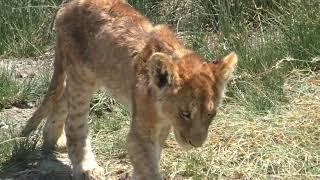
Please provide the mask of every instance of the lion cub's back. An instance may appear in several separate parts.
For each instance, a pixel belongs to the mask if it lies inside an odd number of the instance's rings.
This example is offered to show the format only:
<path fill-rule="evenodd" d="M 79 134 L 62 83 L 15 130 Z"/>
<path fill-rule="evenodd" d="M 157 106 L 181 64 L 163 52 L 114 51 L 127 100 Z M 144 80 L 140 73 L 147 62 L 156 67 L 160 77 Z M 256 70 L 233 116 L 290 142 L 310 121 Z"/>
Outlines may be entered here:
<path fill-rule="evenodd" d="M 128 4 L 124 3 L 120 0 L 76 0 L 65 4 L 59 11 L 56 18 L 56 27 L 59 38 L 64 42 L 64 49 L 79 49 L 79 53 L 86 52 L 89 48 L 98 44 L 102 44 L 106 43 L 106 40 L 112 41 L 117 43 L 123 48 L 140 49 L 144 45 L 150 31 L 154 28 L 148 20 Z M 102 43 L 97 41 L 105 41 Z"/>

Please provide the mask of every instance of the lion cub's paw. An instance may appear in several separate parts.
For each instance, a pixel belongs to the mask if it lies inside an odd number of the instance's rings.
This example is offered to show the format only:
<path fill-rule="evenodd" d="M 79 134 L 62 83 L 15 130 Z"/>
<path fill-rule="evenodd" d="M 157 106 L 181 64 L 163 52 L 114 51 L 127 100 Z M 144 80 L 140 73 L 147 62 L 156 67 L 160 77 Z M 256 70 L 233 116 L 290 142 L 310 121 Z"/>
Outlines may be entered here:
<path fill-rule="evenodd" d="M 106 178 L 104 173 L 104 169 L 97 165 L 90 168 L 85 168 L 87 169 L 82 168 L 78 168 L 74 169 L 74 173 L 73 178 L 75 180 L 106 180 Z"/>

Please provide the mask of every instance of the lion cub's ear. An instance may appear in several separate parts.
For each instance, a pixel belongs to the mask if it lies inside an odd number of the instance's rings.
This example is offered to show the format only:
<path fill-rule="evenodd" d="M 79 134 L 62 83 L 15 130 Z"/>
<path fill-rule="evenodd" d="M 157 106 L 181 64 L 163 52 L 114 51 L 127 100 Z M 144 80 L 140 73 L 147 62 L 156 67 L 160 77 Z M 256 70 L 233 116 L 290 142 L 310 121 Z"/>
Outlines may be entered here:
<path fill-rule="evenodd" d="M 227 81 L 229 80 L 232 74 L 235 69 L 238 59 L 236 54 L 235 52 L 231 52 L 216 64 L 215 68 L 216 74 L 220 80 Z"/>
<path fill-rule="evenodd" d="M 177 85 L 179 80 L 178 69 L 178 68 L 172 61 L 170 57 L 171 56 L 165 55 L 167 54 L 157 52 L 152 55 L 149 60 L 149 74 L 151 79 L 151 83 L 161 89 L 162 88 L 168 85 L 170 86 Z"/>

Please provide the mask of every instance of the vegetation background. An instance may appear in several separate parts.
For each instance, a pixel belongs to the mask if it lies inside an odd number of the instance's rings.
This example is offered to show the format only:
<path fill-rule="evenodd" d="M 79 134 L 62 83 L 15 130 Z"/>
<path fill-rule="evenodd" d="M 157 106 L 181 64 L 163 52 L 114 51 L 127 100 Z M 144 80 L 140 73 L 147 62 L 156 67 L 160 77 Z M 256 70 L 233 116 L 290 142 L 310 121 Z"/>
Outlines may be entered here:
<path fill-rule="evenodd" d="M 187 45 L 211 61 L 226 54 L 230 51 L 235 51 L 239 56 L 239 63 L 237 71 L 229 86 L 226 99 L 217 118 L 212 124 L 208 141 L 203 148 L 187 151 L 180 149 L 170 137 L 161 162 L 163 174 L 168 178 L 197 179 L 235 178 L 284 179 L 320 179 L 320 173 L 320 22 L 320 4 L 318 0 L 165 0 L 127 0 L 155 23 L 165 23 L 170 25 L 173 30 Z M 0 107 L 2 111 L 0 121 L 0 174 L 14 174 L 24 168 L 28 168 L 39 150 L 39 131 L 30 139 L 16 139 L 16 134 L 23 121 L 14 120 L 13 115 L 8 115 L 7 110 L 13 108 L 34 110 L 47 87 L 50 75 L 48 64 L 52 58 L 51 51 L 54 44 L 54 17 L 62 0 L 0 0 L 0 55 L 1 59 L 0 74 Z M 104 92 L 100 90 L 92 100 L 90 119 L 92 139 L 98 159 L 108 172 L 108 176 L 114 176 L 130 170 L 125 148 L 126 134 L 129 126 L 130 116 L 127 111 Z M 39 71 L 32 76 L 22 77 L 21 71 L 29 67 L 24 62 L 37 62 Z"/>

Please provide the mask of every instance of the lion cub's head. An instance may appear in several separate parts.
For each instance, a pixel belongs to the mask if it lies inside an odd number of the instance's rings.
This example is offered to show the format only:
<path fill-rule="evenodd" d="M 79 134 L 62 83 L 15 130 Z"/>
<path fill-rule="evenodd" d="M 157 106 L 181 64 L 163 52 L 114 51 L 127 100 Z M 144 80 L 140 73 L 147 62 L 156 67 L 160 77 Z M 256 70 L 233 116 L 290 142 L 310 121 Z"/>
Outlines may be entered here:
<path fill-rule="evenodd" d="M 157 100 L 156 104 L 160 116 L 168 120 L 172 123 L 176 139 L 181 146 L 186 147 L 200 147 L 204 142 L 207 136 L 209 125 L 215 116 L 225 88 L 226 84 L 235 68 L 237 61 L 237 55 L 232 52 L 221 60 L 215 63 L 203 61 L 198 55 L 192 52 L 180 58 L 173 59 L 172 56 L 157 52 L 152 55 L 149 60 L 149 70 L 152 86 L 155 90 L 157 95 Z"/>

